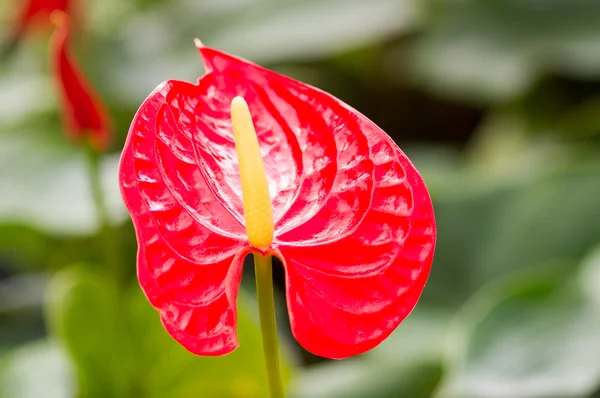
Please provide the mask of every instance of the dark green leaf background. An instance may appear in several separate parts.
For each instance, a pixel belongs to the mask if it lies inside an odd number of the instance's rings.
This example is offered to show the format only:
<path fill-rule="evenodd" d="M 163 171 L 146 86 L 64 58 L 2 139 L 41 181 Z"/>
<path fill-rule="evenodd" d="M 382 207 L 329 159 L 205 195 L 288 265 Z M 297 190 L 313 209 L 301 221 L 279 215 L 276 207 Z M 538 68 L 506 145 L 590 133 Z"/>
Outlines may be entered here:
<path fill-rule="evenodd" d="M 307 353 L 292 339 L 287 320 L 282 268 L 274 267 L 287 394 L 296 398 L 590 398 L 600 396 L 600 34 L 600 1 L 584 0 L 84 0 L 82 32 L 72 42 L 83 69 L 107 103 L 115 123 L 114 144 L 101 163 L 102 187 L 122 252 L 120 268 L 104 266 L 104 245 L 91 198 L 83 152 L 66 140 L 61 127 L 57 96 L 47 66 L 48 31 L 29 35 L 10 56 L 0 59 L 0 398 L 190 398 L 267 397 L 267 390 L 251 267 L 246 267 L 238 303 L 240 348 L 226 357 L 202 358 L 191 355 L 169 337 L 135 281 L 136 238 L 119 195 L 116 171 L 120 152 L 133 114 L 150 91 L 167 78 L 194 81 L 204 72 L 193 37 L 329 91 L 360 110 L 387 131 L 416 164 L 431 191 L 438 223 L 438 243 L 431 275 L 417 308 L 386 341 L 369 353 L 342 361 L 327 361 Z M 22 0 L 0 0 L 0 44 L 6 38 Z"/>

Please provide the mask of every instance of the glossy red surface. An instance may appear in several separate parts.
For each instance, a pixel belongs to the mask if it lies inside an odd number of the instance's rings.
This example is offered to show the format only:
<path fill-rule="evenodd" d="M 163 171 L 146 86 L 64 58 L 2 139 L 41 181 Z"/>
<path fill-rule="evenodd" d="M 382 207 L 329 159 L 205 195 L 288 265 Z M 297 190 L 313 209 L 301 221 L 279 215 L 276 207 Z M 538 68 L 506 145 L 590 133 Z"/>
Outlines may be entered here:
<path fill-rule="evenodd" d="M 70 31 L 69 20 L 66 14 L 59 12 L 54 14 L 56 18 L 57 27 L 50 44 L 50 62 L 56 84 L 60 94 L 62 113 L 65 129 L 74 140 L 86 139 L 97 150 L 104 150 L 110 142 L 110 121 L 105 106 L 85 78 L 79 67 L 70 53 L 69 48 Z"/>
<path fill-rule="evenodd" d="M 275 235 L 270 251 L 284 262 L 287 280 L 287 299 L 293 334 L 302 346 L 315 354 L 330 358 L 342 358 L 362 353 L 382 342 L 413 309 L 424 287 L 431 265 L 435 243 L 435 220 L 428 192 L 418 172 L 398 147 L 380 128 L 355 110 L 325 92 L 210 48 L 199 48 L 208 72 L 195 84 L 177 81 L 164 82 L 147 98 L 134 118 L 121 160 L 120 179 L 123 196 L 134 222 L 139 243 L 138 268 L 139 280 L 152 305 L 157 308 L 168 332 L 191 352 L 203 355 L 221 355 L 238 347 L 235 332 L 235 299 L 239 285 L 243 257 L 252 250 L 245 235 L 241 190 L 229 110 L 233 96 L 244 96 L 251 110 L 265 164 L 275 220 Z"/>

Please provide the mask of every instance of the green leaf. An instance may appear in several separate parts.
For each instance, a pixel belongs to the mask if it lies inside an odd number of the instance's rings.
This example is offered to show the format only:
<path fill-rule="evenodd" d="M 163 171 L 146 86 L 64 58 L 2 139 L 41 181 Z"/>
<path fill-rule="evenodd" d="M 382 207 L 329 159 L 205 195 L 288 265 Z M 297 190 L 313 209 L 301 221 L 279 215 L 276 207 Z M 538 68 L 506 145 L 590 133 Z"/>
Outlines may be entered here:
<path fill-rule="evenodd" d="M 164 397 L 177 398 L 221 397 L 225 398 L 246 397 L 259 397 L 268 396 L 268 390 L 261 338 L 258 322 L 248 307 L 257 305 L 241 290 L 237 304 L 238 321 L 237 332 L 240 345 L 233 353 L 218 357 L 199 357 L 188 352 L 167 334 L 160 322 L 158 313 L 149 304 L 139 288 L 135 286 L 131 293 L 130 301 L 131 315 L 131 335 L 135 339 L 131 342 L 137 358 L 137 389 L 143 391 L 144 396 L 160 398 Z M 285 381 L 289 381 L 292 371 L 292 365 L 284 346 L 282 350 L 282 369 Z"/>
<path fill-rule="evenodd" d="M 415 311 L 398 327 L 396 331 L 377 347 L 359 357 L 317 365 L 305 370 L 294 382 L 290 396 L 297 398 L 343 398 L 379 397 L 394 398 L 402 397 L 419 398 L 429 398 L 441 376 L 443 344 L 449 321 L 449 314 L 419 305 Z"/>
<path fill-rule="evenodd" d="M 326 56 L 348 49 L 368 45 L 415 27 L 420 17 L 415 3 L 407 0 L 373 0 L 366 2 L 362 0 L 293 0 L 284 2 L 276 1 L 257 1 L 245 10 L 244 14 L 238 13 L 237 20 L 223 26 L 212 35 L 208 34 L 206 39 L 209 44 L 225 50 L 257 60 L 268 61 L 296 58 L 307 59 Z M 243 42 L 239 40 L 240 34 L 245 37 Z"/>
<path fill-rule="evenodd" d="M 520 188 L 497 209 L 497 221 L 493 227 L 494 235 L 488 239 L 482 250 L 483 255 L 478 263 L 478 273 L 475 280 L 489 280 L 493 277 L 526 266 L 535 266 L 557 258 L 569 260 L 576 262 L 596 243 L 600 234 L 600 207 L 597 199 L 600 194 L 600 173 L 593 169 L 581 171 L 565 172 L 558 175 L 544 177 L 535 182 Z"/>
<path fill-rule="evenodd" d="M 34 114 L 51 110 L 54 99 L 52 92 L 52 88 L 49 79 L 44 79 L 39 70 L 31 71 L 17 63 L 12 69 L 0 75 L 0 102 L 3 106 L 0 109 L 0 120 L 3 125 L 6 125 L 22 121 Z M 40 60 L 33 54 L 23 54 L 22 59 L 26 59 L 30 62 L 34 62 Z"/>
<path fill-rule="evenodd" d="M 26 344 L 7 352 L 0 356 L 0 398 L 64 398 L 73 396 L 74 387 L 72 373 L 68 361 L 58 346 L 51 341 L 43 340 Z"/>
<path fill-rule="evenodd" d="M 98 257 L 99 243 L 93 236 L 80 236 L 76 237 L 51 235 L 41 230 L 19 223 L 11 224 L 0 224 L 0 256 L 3 261 L 3 266 L 10 272 L 47 272 L 61 268 L 65 265 L 83 260 L 88 261 L 93 261 Z M 135 239 L 128 229 L 125 242 L 128 244 Z"/>
<path fill-rule="evenodd" d="M 596 17 L 600 12 L 600 3 L 594 0 L 551 0 L 536 2 L 526 2 L 519 0 L 475 0 L 461 2 L 449 1 L 438 10 L 429 29 L 415 44 L 412 60 L 412 69 L 415 76 L 428 88 L 470 101 L 507 101 L 525 93 L 541 74 L 557 70 L 567 75 L 582 78 L 597 77 L 600 65 L 600 28 Z"/>
<path fill-rule="evenodd" d="M 180 0 L 166 3 L 138 16 L 139 20 L 152 18 L 156 23 L 138 27 L 137 32 L 127 31 L 127 39 L 140 45 L 138 39 L 148 34 L 153 34 L 167 26 L 171 26 L 177 17 L 180 24 L 176 29 L 167 30 L 159 42 L 138 49 L 138 53 L 151 49 L 154 54 L 162 53 L 158 47 L 180 42 L 185 37 L 199 36 L 206 44 L 255 60 L 268 61 L 300 57 L 304 59 L 337 53 L 342 50 L 366 45 L 414 27 L 420 20 L 420 11 L 414 2 L 406 0 L 374 0 L 367 2 L 359 0 L 290 0 L 283 2 L 275 0 L 252 0 L 241 3 L 223 4 L 221 0 L 207 0 L 200 3 Z M 241 31 L 246 40 L 239 41 Z"/>
<path fill-rule="evenodd" d="M 467 154 L 468 169 L 483 183 L 499 185 L 508 182 L 520 181 L 527 183 L 554 170 L 559 170 L 569 165 L 568 158 L 572 148 L 560 144 L 548 136 L 540 137 L 533 137 L 526 119 L 521 111 L 501 110 L 496 110 L 484 119 L 470 143 Z M 547 159 L 552 159 L 551 163 Z"/>
<path fill-rule="evenodd" d="M 56 121 L 39 120 L 21 128 L 4 126 L 0 131 L 0 169 L 11 171 L 6 173 L 0 173 L 0 224 L 25 224 L 48 232 L 66 234 L 82 234 L 95 232 L 98 226 L 86 172 L 86 163 L 83 151 L 71 145 L 60 130 Z M 118 156 L 110 155 L 104 159 L 101 170 L 104 189 L 108 206 L 115 221 L 125 220 L 126 215 L 117 184 L 117 174 Z"/>
<path fill-rule="evenodd" d="M 450 304 L 462 303 L 483 284 L 518 269 L 537 266 L 557 258 L 577 262 L 596 243 L 600 234 L 600 207 L 597 199 L 600 194 L 600 169 L 596 160 L 574 159 L 578 152 L 567 147 L 560 150 L 541 151 L 537 146 L 515 156 L 514 162 L 522 162 L 521 173 L 510 166 L 503 170 L 491 171 L 490 166 L 479 165 L 476 169 L 465 169 L 448 176 L 443 184 L 437 184 L 432 196 L 436 213 L 438 237 L 433 271 L 424 293 L 424 299 Z M 507 159 L 508 154 L 496 154 L 498 158 Z"/>
<path fill-rule="evenodd" d="M 497 211 L 514 193 L 515 187 L 504 187 L 490 191 L 477 190 L 460 180 L 453 178 L 452 190 L 439 189 L 437 195 L 433 197 L 434 207 L 436 215 L 437 233 L 436 252 L 432 271 L 423 294 L 424 300 L 433 301 L 440 305 L 452 305 L 461 304 L 480 286 L 482 275 L 477 275 L 480 259 L 485 255 L 484 246 L 489 239 L 493 239 L 494 233 L 493 227 L 498 217 Z"/>
<path fill-rule="evenodd" d="M 58 337 L 68 353 L 76 369 L 80 397 L 88 398 L 119 397 L 128 397 L 131 377 L 131 363 L 134 359 L 129 350 L 123 314 L 119 313 L 119 302 L 117 290 L 113 284 L 100 275 L 92 272 L 84 265 L 66 267 L 55 275 L 48 288 L 47 319 L 53 333 Z"/>
<path fill-rule="evenodd" d="M 400 359 L 394 363 L 383 365 L 360 358 L 348 359 L 342 362 L 316 365 L 300 375 L 290 395 L 291 398 L 397 398 L 401 397 L 412 398 L 429 398 L 441 376 L 441 364 L 430 362 L 410 363 L 403 364 Z"/>
<path fill-rule="evenodd" d="M 443 29 L 438 32 L 434 28 L 431 33 L 416 42 L 409 65 L 414 81 L 429 90 L 445 96 L 458 98 L 475 103 L 507 101 L 527 91 L 539 72 L 529 55 L 520 53 L 518 49 L 505 48 L 500 44 L 490 43 L 475 32 L 466 32 L 450 33 Z"/>
<path fill-rule="evenodd" d="M 585 258 L 582 264 L 579 277 L 582 289 L 592 301 L 599 305 L 600 305 L 600 245 L 594 248 Z"/>
<path fill-rule="evenodd" d="M 41 314 L 44 287 L 47 285 L 47 276 L 38 274 L 25 274 L 0 280 L 0 352 L 5 349 L 9 349 L 20 344 L 41 338 L 45 335 L 45 326 Z"/>
<path fill-rule="evenodd" d="M 127 20 L 113 16 L 102 21 L 98 28 L 107 39 L 99 43 L 96 53 L 100 54 L 95 65 L 89 65 L 104 75 L 103 79 L 113 100 L 126 105 L 137 104 L 162 81 L 169 79 L 195 81 L 202 73 L 202 64 L 191 39 L 198 36 L 206 45 L 217 48 L 262 64 L 301 59 L 319 59 L 366 46 L 414 29 L 421 21 L 421 14 L 416 2 L 409 0 L 286 0 L 256 0 L 238 1 L 208 0 L 200 1 L 176 0 L 150 7 Z M 114 73 L 114 65 L 120 65 L 119 73 Z M 117 8 L 106 5 L 107 10 Z M 123 2 L 109 0 L 119 4 Z"/>
<path fill-rule="evenodd" d="M 600 312 L 573 287 L 561 272 L 552 272 L 546 267 L 542 267 L 539 272 L 526 274 L 521 273 L 484 287 L 467 305 L 455 324 L 454 339 L 449 340 L 450 356 L 448 360 L 448 375 L 437 396 L 447 398 L 455 397 L 524 398 L 582 397 L 593 392 L 600 382 Z"/>
<path fill-rule="evenodd" d="M 220 357 L 199 357 L 188 352 L 165 332 L 158 314 L 149 304 L 137 284 L 125 292 L 118 293 L 111 282 L 81 266 L 71 266 L 56 274 L 48 290 L 49 294 L 48 319 L 52 331 L 58 336 L 68 352 L 76 368 L 80 395 L 86 398 L 143 396 L 149 398 L 170 397 L 175 398 L 268 396 L 260 332 L 257 321 L 247 307 L 253 302 L 241 291 L 238 300 L 238 333 L 240 347 L 231 354 Z M 282 365 L 286 383 L 291 378 L 292 366 L 284 348 Z"/>
<path fill-rule="evenodd" d="M 371 360 L 383 363 L 402 362 L 406 363 L 419 362 L 440 362 L 444 348 L 443 344 L 451 318 L 450 314 L 446 311 L 419 304 L 414 310 L 397 328 L 393 333 L 378 346 L 363 355 Z"/>

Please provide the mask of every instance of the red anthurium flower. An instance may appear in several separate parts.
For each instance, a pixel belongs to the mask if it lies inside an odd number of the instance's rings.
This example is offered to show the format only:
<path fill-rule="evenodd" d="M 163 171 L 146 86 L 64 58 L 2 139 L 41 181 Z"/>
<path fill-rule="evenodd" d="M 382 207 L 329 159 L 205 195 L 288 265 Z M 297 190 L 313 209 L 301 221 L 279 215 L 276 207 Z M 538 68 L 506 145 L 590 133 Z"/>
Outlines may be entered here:
<path fill-rule="evenodd" d="M 343 358 L 365 352 L 383 341 L 413 309 L 424 287 L 431 265 L 435 243 L 435 221 L 429 194 L 417 170 L 392 140 L 370 120 L 334 97 L 315 88 L 224 53 L 198 44 L 208 72 L 194 84 L 178 81 L 165 81 L 145 100 L 133 121 L 119 167 L 122 193 L 133 220 L 139 244 L 138 278 L 151 304 L 158 310 L 166 330 L 191 352 L 202 355 L 221 355 L 237 348 L 235 304 L 244 256 L 251 252 L 275 255 L 283 261 L 287 280 L 287 300 L 293 335 L 311 353 L 330 358 Z M 267 225 L 271 221 L 259 210 L 248 211 L 245 199 L 262 195 L 244 183 L 245 160 L 237 156 L 238 130 L 243 118 L 253 121 L 264 164 L 273 221 L 272 237 L 250 237 L 250 222 Z"/>
<path fill-rule="evenodd" d="M 24 34 L 36 28 L 46 28 L 50 26 L 50 15 L 55 11 L 59 11 L 67 13 L 72 13 L 73 0 L 13 0 L 13 3 L 20 6 L 16 21 L 2 50 L 3 55 L 8 55 L 17 46 Z"/>
<path fill-rule="evenodd" d="M 111 124 L 105 106 L 85 78 L 69 51 L 70 26 L 68 16 L 59 11 L 52 14 L 52 18 L 57 27 L 50 44 L 50 62 L 57 85 L 60 92 L 63 118 L 65 129 L 74 140 L 86 139 L 94 149 L 100 151 L 106 149 L 110 141 L 110 129 Z"/>
<path fill-rule="evenodd" d="M 71 0 L 30 0 L 25 2 L 21 13 L 17 23 L 17 31 L 23 32 L 36 24 L 36 23 L 47 24 L 51 14 L 55 11 L 60 11 L 68 13 L 72 2 Z"/>

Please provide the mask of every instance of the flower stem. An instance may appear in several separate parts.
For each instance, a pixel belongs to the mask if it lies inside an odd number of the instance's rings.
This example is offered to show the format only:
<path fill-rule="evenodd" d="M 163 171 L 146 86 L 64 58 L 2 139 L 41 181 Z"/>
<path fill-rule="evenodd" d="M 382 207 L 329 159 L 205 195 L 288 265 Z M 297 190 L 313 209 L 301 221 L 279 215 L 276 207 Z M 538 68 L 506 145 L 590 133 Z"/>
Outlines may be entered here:
<path fill-rule="evenodd" d="M 103 245 L 103 252 L 105 264 L 108 270 L 112 270 L 114 280 L 119 286 L 123 281 L 122 269 L 120 259 L 120 242 L 117 229 L 113 227 L 106 204 L 101 181 L 101 155 L 91 147 L 86 146 L 87 168 L 90 187 L 98 222 L 100 226 L 100 232 Z"/>
<path fill-rule="evenodd" d="M 271 398 L 284 398 L 284 392 L 280 370 L 278 340 L 276 325 L 272 271 L 272 265 L 271 256 L 264 256 L 258 253 L 254 253 L 256 284 L 262 339 L 267 371 L 267 375 Z"/>

